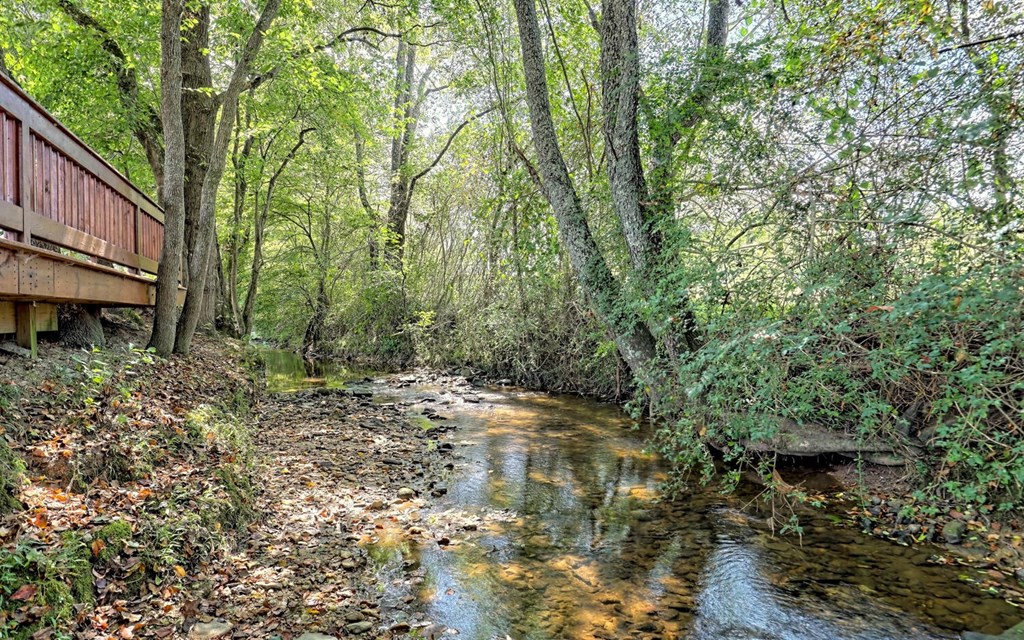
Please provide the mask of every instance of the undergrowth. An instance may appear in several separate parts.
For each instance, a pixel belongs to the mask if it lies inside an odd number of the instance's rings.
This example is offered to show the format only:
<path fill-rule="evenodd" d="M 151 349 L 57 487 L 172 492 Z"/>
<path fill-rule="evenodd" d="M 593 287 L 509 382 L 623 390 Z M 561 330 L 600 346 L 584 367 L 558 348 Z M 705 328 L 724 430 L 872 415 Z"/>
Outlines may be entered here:
<path fill-rule="evenodd" d="M 10 411 L 26 417 L 12 435 L 15 451 L 33 450 L 31 474 L 34 494 L 52 495 L 66 503 L 82 501 L 84 513 L 109 511 L 117 517 L 92 516 L 57 536 L 48 522 L 45 504 L 10 502 L 11 517 L 29 534 L 6 541 L 0 556 L 0 637 L 26 638 L 44 629 L 62 638 L 90 615 L 93 607 L 177 581 L 233 545 L 234 535 L 258 517 L 254 507 L 253 456 L 248 419 L 254 393 L 251 349 L 229 356 L 218 352 L 214 367 L 208 359 L 194 376 L 181 375 L 183 362 L 168 363 L 143 350 L 81 352 L 54 362 L 16 394 L 3 400 Z M 22 458 L 0 441 L 0 496 L 15 500 L 21 486 Z M 161 474 L 186 472 L 172 483 L 157 479 Z M 151 486 L 173 485 L 171 492 L 159 492 Z M 227 370 L 237 365 L 245 369 L 242 375 Z"/>

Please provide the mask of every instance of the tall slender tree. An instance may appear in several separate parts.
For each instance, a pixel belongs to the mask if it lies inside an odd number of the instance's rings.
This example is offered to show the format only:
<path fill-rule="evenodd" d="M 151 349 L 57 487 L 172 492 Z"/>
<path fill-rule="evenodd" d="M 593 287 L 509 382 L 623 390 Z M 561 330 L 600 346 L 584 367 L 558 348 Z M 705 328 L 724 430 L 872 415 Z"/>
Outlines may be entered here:
<path fill-rule="evenodd" d="M 165 218 L 162 258 L 158 269 L 155 314 L 150 346 L 163 356 L 171 355 L 174 345 L 176 328 L 178 283 L 182 262 L 185 216 L 184 193 L 185 167 L 185 141 L 182 114 L 182 82 L 181 27 L 183 7 L 183 0 L 163 0 L 161 24 L 161 116 L 165 146 L 163 171 L 165 188 L 161 191 Z"/>

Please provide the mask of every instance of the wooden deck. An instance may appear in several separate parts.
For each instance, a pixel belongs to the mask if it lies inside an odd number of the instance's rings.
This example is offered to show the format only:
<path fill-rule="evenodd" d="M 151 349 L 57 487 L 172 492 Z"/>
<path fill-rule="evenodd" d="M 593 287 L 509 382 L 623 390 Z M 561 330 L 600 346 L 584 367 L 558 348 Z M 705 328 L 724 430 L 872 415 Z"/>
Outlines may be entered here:
<path fill-rule="evenodd" d="M 0 231 L 0 333 L 15 332 L 19 345 L 34 350 L 36 330 L 56 330 L 56 315 L 51 307 L 58 302 L 105 306 L 148 306 L 155 303 L 155 281 L 162 247 L 164 218 L 160 207 L 7 78 L 0 74 Z"/>

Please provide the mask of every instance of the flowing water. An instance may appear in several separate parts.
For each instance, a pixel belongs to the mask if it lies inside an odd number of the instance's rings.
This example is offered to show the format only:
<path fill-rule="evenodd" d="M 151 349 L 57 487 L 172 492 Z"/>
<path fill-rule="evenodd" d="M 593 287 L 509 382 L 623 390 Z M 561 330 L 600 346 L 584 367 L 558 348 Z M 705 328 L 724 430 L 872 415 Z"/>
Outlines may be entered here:
<path fill-rule="evenodd" d="M 430 541 L 388 539 L 370 551 L 379 561 L 396 618 L 414 613 L 470 639 L 651 638 L 691 638 L 703 640 L 791 640 L 957 638 L 965 631 L 998 634 L 1022 620 L 1019 610 L 971 583 L 975 571 L 935 564 L 931 559 L 947 551 L 939 546 L 901 547 L 836 525 L 824 514 L 802 515 L 803 537 L 772 535 L 750 489 L 725 496 L 709 489 L 673 502 L 660 500 L 659 486 L 666 478 L 664 463 L 645 451 L 629 420 L 616 407 L 573 397 L 493 389 L 473 392 L 481 402 L 466 402 L 465 395 L 428 384 L 409 384 L 404 388 L 376 383 L 370 385 L 382 400 L 442 409 L 459 428 L 452 437 L 459 457 L 445 496 L 434 499 L 433 517 L 480 516 L 486 522 L 464 542 L 443 547 Z M 359 375 L 343 371 L 314 384 L 341 384 Z M 296 382 L 307 377 L 304 370 L 290 374 Z"/>

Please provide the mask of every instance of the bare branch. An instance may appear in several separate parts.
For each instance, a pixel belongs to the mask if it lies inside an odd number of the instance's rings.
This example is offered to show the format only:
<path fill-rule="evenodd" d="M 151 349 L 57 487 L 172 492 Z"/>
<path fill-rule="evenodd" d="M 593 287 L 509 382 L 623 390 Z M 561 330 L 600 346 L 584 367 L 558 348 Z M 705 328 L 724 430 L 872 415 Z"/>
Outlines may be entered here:
<path fill-rule="evenodd" d="M 938 49 L 938 53 L 944 53 L 956 50 L 978 46 L 1000 41 L 1018 38 L 1024 36 L 1024 30 L 1013 32 L 970 42 L 960 44 Z"/>
<path fill-rule="evenodd" d="M 416 182 L 436 167 L 453 143 L 455 139 L 462 130 L 471 123 L 493 111 L 498 107 L 493 106 L 483 111 L 475 114 L 462 122 L 451 134 L 443 147 L 431 163 L 411 179 L 409 192 L 411 193 Z"/>

